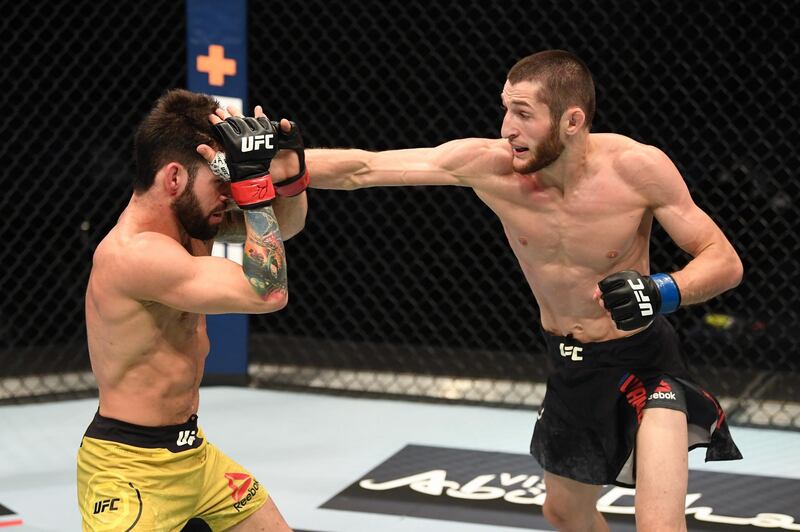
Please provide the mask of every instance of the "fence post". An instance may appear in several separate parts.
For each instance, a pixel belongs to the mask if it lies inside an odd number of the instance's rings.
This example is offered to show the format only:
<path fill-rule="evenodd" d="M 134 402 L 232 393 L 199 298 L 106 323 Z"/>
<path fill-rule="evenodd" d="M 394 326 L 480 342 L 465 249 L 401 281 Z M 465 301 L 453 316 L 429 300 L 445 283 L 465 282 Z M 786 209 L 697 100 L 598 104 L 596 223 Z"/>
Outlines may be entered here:
<path fill-rule="evenodd" d="M 223 106 L 232 105 L 246 112 L 247 95 L 247 0 L 187 0 L 187 86 L 189 90 L 213 95 Z M 248 360 L 248 316 L 241 314 L 207 316 L 207 328 L 212 348 L 206 361 L 203 384 L 246 384 L 248 380 L 247 364 Z M 242 245 L 215 243 L 213 254 L 231 259 L 241 264 L 242 256 Z"/>

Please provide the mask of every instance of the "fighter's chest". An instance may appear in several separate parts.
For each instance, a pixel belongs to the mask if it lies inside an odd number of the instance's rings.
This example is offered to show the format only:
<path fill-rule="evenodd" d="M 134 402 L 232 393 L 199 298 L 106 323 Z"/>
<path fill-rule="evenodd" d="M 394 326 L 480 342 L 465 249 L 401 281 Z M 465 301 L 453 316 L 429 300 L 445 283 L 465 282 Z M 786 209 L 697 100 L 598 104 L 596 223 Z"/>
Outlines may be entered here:
<path fill-rule="evenodd" d="M 634 194 L 623 191 L 610 191 L 598 186 L 575 189 L 564 194 L 551 190 L 539 190 L 511 201 L 500 201 L 494 208 L 503 223 L 508 239 L 518 256 L 539 261 L 554 261 L 598 267 L 629 252 L 642 236 L 648 234 L 652 217 L 642 200 Z"/>

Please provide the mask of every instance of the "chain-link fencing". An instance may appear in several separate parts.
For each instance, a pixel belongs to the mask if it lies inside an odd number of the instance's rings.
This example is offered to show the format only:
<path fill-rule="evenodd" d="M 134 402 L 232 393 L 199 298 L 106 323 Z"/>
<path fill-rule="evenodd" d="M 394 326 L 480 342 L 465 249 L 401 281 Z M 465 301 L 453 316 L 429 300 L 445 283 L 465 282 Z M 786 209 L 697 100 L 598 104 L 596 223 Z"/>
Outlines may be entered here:
<path fill-rule="evenodd" d="M 796 2 L 700 2 L 429 2 L 367 1 L 356 4 L 311 1 L 251 2 L 249 9 L 250 101 L 265 105 L 270 114 L 299 120 L 309 146 L 379 149 L 430 146 L 459 137 L 497 137 L 502 116 L 499 94 L 509 67 L 524 55 L 547 48 L 569 49 L 584 59 L 594 73 L 599 101 L 594 130 L 621 133 L 661 148 L 676 161 L 698 204 L 718 222 L 742 256 L 746 270 L 743 285 L 705 304 L 683 309 L 671 317 L 681 335 L 694 373 L 723 399 L 734 422 L 800 427 L 800 316 L 797 275 L 799 265 L 797 115 L 798 52 Z M 548 368 L 537 323 L 537 308 L 495 216 L 467 188 L 423 187 L 310 192 L 310 213 L 305 231 L 288 243 L 292 303 L 281 313 L 251 318 L 251 377 L 260 385 L 417 396 L 518 406 L 539 404 Z M 128 0 L 109 4 L 92 2 L 8 4 L 3 21 L 6 90 L 1 95 L 7 115 L 3 128 L 5 240 L 0 277 L 0 396 L 9 401 L 92 389 L 83 322 L 83 295 L 93 249 L 123 209 L 130 190 L 132 133 L 139 120 L 162 91 L 185 83 L 185 18 L 183 2 L 134 3 Z M 654 272 L 681 268 L 688 258 L 656 227 L 651 258 Z"/>

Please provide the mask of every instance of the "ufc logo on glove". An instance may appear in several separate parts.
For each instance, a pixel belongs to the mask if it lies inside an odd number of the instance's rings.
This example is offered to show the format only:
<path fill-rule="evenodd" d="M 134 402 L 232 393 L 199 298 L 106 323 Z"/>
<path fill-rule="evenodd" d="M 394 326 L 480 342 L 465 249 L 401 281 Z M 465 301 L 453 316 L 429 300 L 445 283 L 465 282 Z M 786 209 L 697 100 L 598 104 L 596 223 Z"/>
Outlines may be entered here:
<path fill-rule="evenodd" d="M 273 149 L 274 147 L 272 143 L 273 134 L 257 134 L 259 135 L 241 137 L 241 152 L 247 152 L 259 150 L 262 147 L 269 149 Z"/>
<path fill-rule="evenodd" d="M 633 290 L 641 312 L 641 316 L 649 316 L 653 315 L 653 308 L 649 297 L 644 294 L 644 289 L 645 289 L 643 281 L 640 278 L 636 284 L 633 280 L 628 280 L 628 283 Z"/>

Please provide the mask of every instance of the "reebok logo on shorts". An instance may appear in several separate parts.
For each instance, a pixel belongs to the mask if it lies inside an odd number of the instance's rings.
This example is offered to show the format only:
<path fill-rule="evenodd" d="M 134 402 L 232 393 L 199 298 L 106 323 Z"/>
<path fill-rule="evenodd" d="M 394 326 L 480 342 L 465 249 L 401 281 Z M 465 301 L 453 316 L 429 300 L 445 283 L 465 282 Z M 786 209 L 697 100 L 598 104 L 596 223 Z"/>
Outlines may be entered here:
<path fill-rule="evenodd" d="M 228 485 L 232 492 L 231 496 L 235 502 L 233 506 L 237 511 L 241 511 L 255 496 L 260 488 L 258 481 L 254 481 L 250 475 L 243 473 L 225 473 L 224 476 L 228 481 Z"/>
<path fill-rule="evenodd" d="M 252 479 L 248 474 L 242 473 L 225 473 L 224 475 L 228 482 L 229 487 L 232 491 L 231 497 L 237 502 L 241 500 L 252 483 Z"/>
<path fill-rule="evenodd" d="M 648 400 L 660 399 L 669 400 L 677 400 L 675 393 L 672 390 L 670 386 L 666 381 L 662 379 L 659 384 L 650 396 L 648 396 Z"/>

